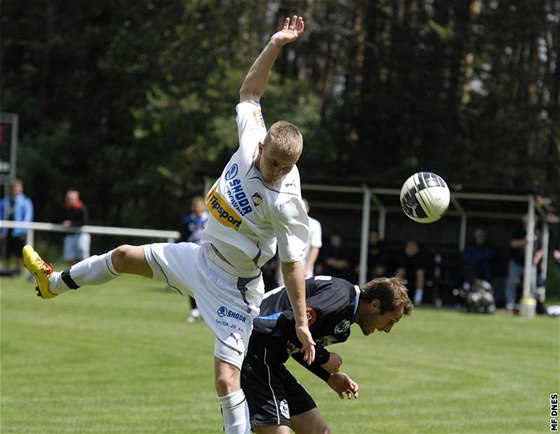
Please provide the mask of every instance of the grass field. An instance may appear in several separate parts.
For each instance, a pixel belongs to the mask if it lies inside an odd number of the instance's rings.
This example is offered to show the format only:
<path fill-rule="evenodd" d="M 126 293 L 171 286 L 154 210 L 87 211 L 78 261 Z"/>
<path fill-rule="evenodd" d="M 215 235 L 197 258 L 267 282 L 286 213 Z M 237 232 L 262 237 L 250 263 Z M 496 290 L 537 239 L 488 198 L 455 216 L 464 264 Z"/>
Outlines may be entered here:
<path fill-rule="evenodd" d="M 23 279 L 2 278 L 1 286 L 1 433 L 221 433 L 221 420 L 213 386 L 212 356 L 213 337 L 203 323 L 187 324 L 188 303 L 186 299 L 152 281 L 133 277 L 122 277 L 106 285 L 87 288 L 47 301 L 36 298 L 31 284 Z M 355 327 L 349 342 L 329 347 L 344 358 L 342 369 L 361 385 L 358 400 L 342 400 L 321 381 L 295 363 L 289 362 L 296 375 L 312 394 L 334 433 L 549 433 L 550 394 L 560 392 L 559 357 L 560 323 L 557 319 L 512 317 L 500 312 L 492 316 L 476 316 L 449 310 L 417 309 L 411 317 L 405 317 L 389 335 L 377 333 L 366 338 Z"/>

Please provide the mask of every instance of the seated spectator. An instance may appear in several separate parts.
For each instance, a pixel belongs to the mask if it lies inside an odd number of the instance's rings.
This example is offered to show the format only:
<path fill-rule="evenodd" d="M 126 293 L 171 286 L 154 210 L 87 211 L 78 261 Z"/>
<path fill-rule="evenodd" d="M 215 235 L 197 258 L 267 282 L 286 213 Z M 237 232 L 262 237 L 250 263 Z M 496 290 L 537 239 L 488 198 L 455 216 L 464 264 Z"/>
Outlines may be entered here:
<path fill-rule="evenodd" d="M 420 305 L 422 302 L 425 284 L 425 262 L 421 254 L 418 244 L 415 240 L 410 239 L 405 242 L 403 250 L 396 260 L 395 273 L 396 277 L 407 280 L 407 287 L 410 295 L 413 300 L 415 305 Z"/>
<path fill-rule="evenodd" d="M 463 253 L 463 286 L 467 289 L 471 287 L 475 279 L 482 279 L 491 282 L 492 276 L 492 262 L 494 253 L 493 248 L 487 241 L 487 231 L 477 226 L 474 230 L 472 240 L 467 244 Z"/>
<path fill-rule="evenodd" d="M 338 233 L 333 233 L 329 238 L 327 245 L 323 247 L 321 254 L 323 267 L 322 268 L 323 274 L 343 278 L 348 280 L 352 280 L 353 275 L 351 257 L 350 251 L 345 247 L 343 237 Z"/>
<path fill-rule="evenodd" d="M 386 276 L 387 271 L 387 261 L 385 245 L 384 241 L 381 239 L 377 230 L 372 230 L 369 234 L 368 257 L 368 273 L 369 279 Z"/>

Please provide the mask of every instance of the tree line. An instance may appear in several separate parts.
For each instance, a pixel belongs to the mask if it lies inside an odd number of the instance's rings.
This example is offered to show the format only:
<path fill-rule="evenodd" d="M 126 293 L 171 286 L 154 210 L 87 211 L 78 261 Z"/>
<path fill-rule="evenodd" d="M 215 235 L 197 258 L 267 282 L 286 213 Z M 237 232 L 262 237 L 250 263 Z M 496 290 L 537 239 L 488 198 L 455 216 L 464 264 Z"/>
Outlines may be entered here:
<path fill-rule="evenodd" d="M 442 175 L 455 189 L 495 191 L 532 190 L 560 201 L 560 0 L 136 0 L 67 1 L 63 0 L 4 0 L 1 9 L 2 31 L 2 111 L 19 113 L 18 173 L 35 203 L 38 221 L 55 221 L 67 187 L 77 188 L 90 208 L 93 224 L 174 229 L 188 209 L 192 195 L 201 193 L 204 176 L 215 178 L 238 145 L 234 119 L 239 87 L 253 59 L 286 16 L 297 13 L 306 19 L 306 32 L 301 40 L 285 49 L 275 66 L 262 105 L 267 124 L 283 118 L 301 127 L 306 145 L 299 166 L 303 182 L 398 187 L 413 171 L 430 170 Z"/>

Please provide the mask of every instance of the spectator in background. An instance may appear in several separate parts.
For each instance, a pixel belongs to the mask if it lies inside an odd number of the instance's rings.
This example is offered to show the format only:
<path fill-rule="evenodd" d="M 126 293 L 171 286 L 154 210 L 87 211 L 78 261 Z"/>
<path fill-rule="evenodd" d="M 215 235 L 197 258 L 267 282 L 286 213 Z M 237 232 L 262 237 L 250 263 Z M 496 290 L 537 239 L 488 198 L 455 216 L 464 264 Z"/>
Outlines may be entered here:
<path fill-rule="evenodd" d="M 552 256 L 554 260 L 556 265 L 560 268 L 560 237 L 557 236 L 556 239 L 553 240 L 552 245 Z"/>
<path fill-rule="evenodd" d="M 471 287 L 475 279 L 485 280 L 491 283 L 492 279 L 492 273 L 493 247 L 488 243 L 486 230 L 480 227 L 476 227 L 473 232 L 473 239 L 467 244 L 463 253 L 463 286 L 466 290 Z"/>
<path fill-rule="evenodd" d="M 387 264 L 386 251 L 384 243 L 381 239 L 377 230 L 371 230 L 369 234 L 368 257 L 368 273 L 369 279 L 386 276 L 387 271 Z"/>
<path fill-rule="evenodd" d="M 302 261 L 302 265 L 306 278 L 314 277 L 315 265 L 319 256 L 319 253 L 322 246 L 322 227 L 319 221 L 309 216 L 310 208 L 308 201 L 304 197 L 303 201 L 308 214 L 309 224 L 309 236 L 307 246 L 307 251 L 306 258 Z M 277 272 L 277 280 L 278 286 L 283 286 L 284 284 L 280 268 L 278 263 Z"/>
<path fill-rule="evenodd" d="M 403 250 L 397 259 L 395 276 L 405 280 L 406 278 L 409 295 L 413 295 L 412 299 L 415 305 L 419 305 L 422 303 L 425 285 L 425 265 L 418 244 L 415 240 L 410 239 L 405 242 Z"/>
<path fill-rule="evenodd" d="M 556 266 L 560 267 L 560 219 L 557 215 L 550 214 L 548 217 L 548 221 L 550 225 L 550 242 L 552 253 L 552 258 Z M 560 288 L 558 288 L 559 294 L 560 292 Z"/>
<path fill-rule="evenodd" d="M 179 242 L 191 242 L 201 246 L 202 234 L 208 222 L 208 214 L 203 196 L 194 196 L 191 200 L 191 213 L 184 218 L 181 223 Z M 192 323 L 199 319 L 200 319 L 200 312 L 197 307 L 196 301 L 193 297 L 189 297 L 190 299 L 191 310 L 187 320 L 188 323 Z"/>
<path fill-rule="evenodd" d="M 509 312 L 514 310 L 517 300 L 517 289 L 521 278 L 524 272 L 525 250 L 526 245 L 532 243 L 531 279 L 530 280 L 531 292 L 536 298 L 537 286 L 537 268 L 543 256 L 539 231 L 535 230 L 534 234 L 530 236 L 527 233 L 527 217 L 524 216 L 521 222 L 515 226 L 510 237 L 508 271 L 506 282 L 506 308 Z"/>
<path fill-rule="evenodd" d="M 350 259 L 350 253 L 344 244 L 344 240 L 341 234 L 337 233 L 334 233 L 330 235 L 328 244 L 323 249 L 322 254 L 323 274 L 331 276 L 338 277 L 348 280 L 352 280 L 353 275 L 352 268 L 352 264 Z"/>
<path fill-rule="evenodd" d="M 0 220 L 5 220 L 17 222 L 29 222 L 33 221 L 34 213 L 33 203 L 29 197 L 24 194 L 24 185 L 22 180 L 18 179 L 14 179 L 11 184 L 11 191 L 9 195 L 3 198 L 0 202 Z M 21 253 L 26 240 L 27 232 L 27 228 L 8 228 L 2 227 L 0 230 L 0 246 L 2 259 L 4 263 L 2 274 L 19 275 L 22 264 Z"/>
<path fill-rule="evenodd" d="M 77 190 L 73 189 L 67 189 L 65 202 L 62 214 L 62 224 L 67 227 L 81 227 L 89 224 L 89 212 L 87 206 L 83 203 Z M 78 232 L 65 235 L 63 243 L 63 258 L 70 266 L 90 256 L 91 234 L 84 232 Z"/>

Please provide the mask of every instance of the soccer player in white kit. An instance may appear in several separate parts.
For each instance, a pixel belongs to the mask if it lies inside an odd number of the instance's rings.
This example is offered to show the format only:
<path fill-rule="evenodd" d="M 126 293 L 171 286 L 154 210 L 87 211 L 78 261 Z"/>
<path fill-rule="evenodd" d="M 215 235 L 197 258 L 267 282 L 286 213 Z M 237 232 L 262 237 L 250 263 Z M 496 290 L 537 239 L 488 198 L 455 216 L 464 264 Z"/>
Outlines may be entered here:
<path fill-rule="evenodd" d="M 201 247 L 193 243 L 159 243 L 141 246 L 122 245 L 105 254 L 88 258 L 61 272 L 55 272 L 29 245 L 23 248 L 24 263 L 36 279 L 38 296 L 51 298 L 70 289 L 104 283 L 123 273 L 135 274 L 162 281 L 182 294 L 194 296 L 204 319 L 216 336 L 214 355 L 215 383 L 226 433 L 250 433 L 247 404 L 240 383 L 240 371 L 252 329 L 252 321 L 258 314 L 265 287 L 259 270 L 278 250 L 285 282 L 296 318 L 296 330 L 308 364 L 313 362 L 315 355 L 314 341 L 309 331 L 306 309 L 304 272 L 300 262 L 305 257 L 308 234 L 308 220 L 301 196 L 299 173 L 295 165 L 302 152 L 303 141 L 300 131 L 293 125 L 284 121 L 276 122 L 267 133 L 258 102 L 265 91 L 272 65 L 285 44 L 295 41 L 305 29 L 302 17 L 285 18 L 283 29 L 275 33 L 251 67 L 241 87 L 237 115 L 239 148 L 205 198 L 210 216 Z"/>

